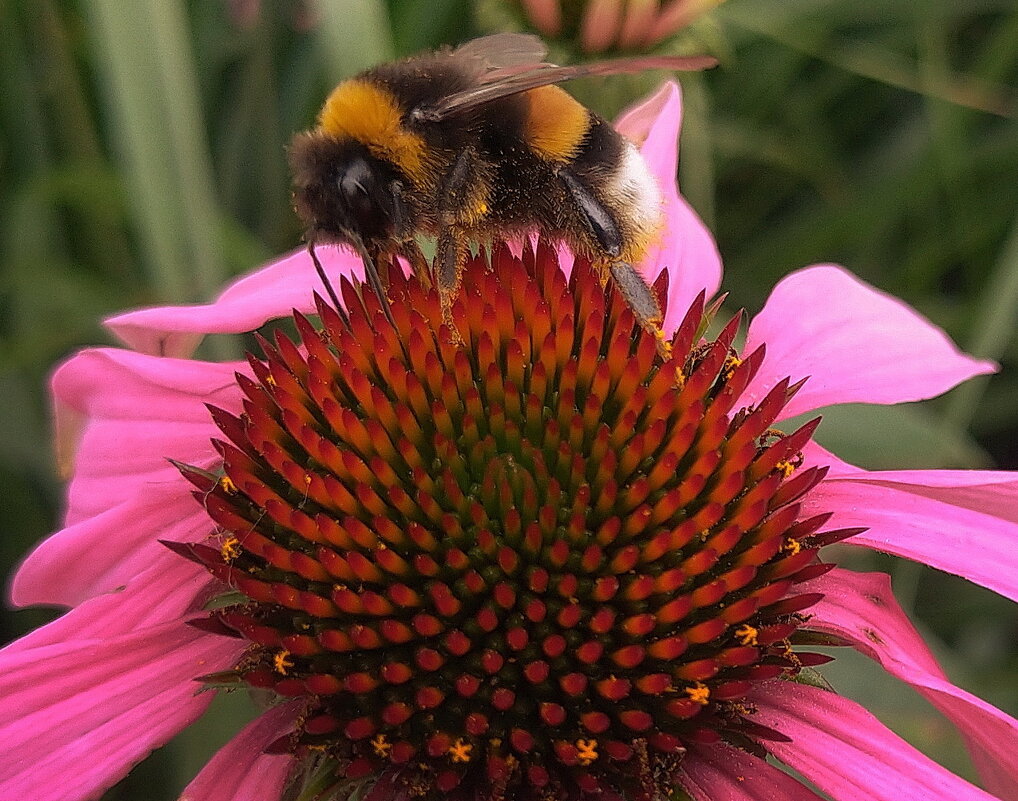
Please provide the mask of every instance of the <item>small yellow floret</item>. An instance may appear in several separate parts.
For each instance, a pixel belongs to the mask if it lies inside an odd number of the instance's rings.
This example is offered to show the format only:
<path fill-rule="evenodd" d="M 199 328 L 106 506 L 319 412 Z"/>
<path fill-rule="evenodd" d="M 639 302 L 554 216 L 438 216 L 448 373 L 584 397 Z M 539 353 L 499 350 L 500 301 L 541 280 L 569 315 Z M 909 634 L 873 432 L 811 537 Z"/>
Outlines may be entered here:
<path fill-rule="evenodd" d="M 802 547 L 800 542 L 793 538 L 788 538 L 782 549 L 792 555 L 796 555 L 800 552 Z"/>
<path fill-rule="evenodd" d="M 578 753 L 578 759 L 582 765 L 587 766 L 598 759 L 597 746 L 599 742 L 595 739 L 579 739 L 574 743 Z"/>
<path fill-rule="evenodd" d="M 392 749 L 392 745 L 389 743 L 385 734 L 379 733 L 369 742 L 378 757 L 383 758 L 387 757 Z"/>
<path fill-rule="evenodd" d="M 229 476 L 223 475 L 218 482 L 219 487 L 225 492 L 229 494 L 234 494 L 237 492 L 237 488 L 235 484 Z"/>
<path fill-rule="evenodd" d="M 233 536 L 229 536 L 221 545 L 220 550 L 221 556 L 224 562 L 230 563 L 239 557 L 242 552 L 242 548 L 239 539 Z"/>
<path fill-rule="evenodd" d="M 273 664 L 275 671 L 282 675 L 287 675 L 288 670 L 294 666 L 294 662 L 290 658 L 290 652 L 286 648 L 276 653 L 273 659 Z"/>
<path fill-rule="evenodd" d="M 710 688 L 701 682 L 697 682 L 691 687 L 686 687 L 685 692 L 689 699 L 694 702 L 703 705 L 708 705 L 710 694 Z"/>
<path fill-rule="evenodd" d="M 462 738 L 459 738 L 449 747 L 447 752 L 454 763 L 465 763 L 470 761 L 473 745 L 464 741 Z"/>
<path fill-rule="evenodd" d="M 744 624 L 740 628 L 736 630 L 735 634 L 743 646 L 756 646 L 758 643 L 758 629 L 748 624 Z"/>

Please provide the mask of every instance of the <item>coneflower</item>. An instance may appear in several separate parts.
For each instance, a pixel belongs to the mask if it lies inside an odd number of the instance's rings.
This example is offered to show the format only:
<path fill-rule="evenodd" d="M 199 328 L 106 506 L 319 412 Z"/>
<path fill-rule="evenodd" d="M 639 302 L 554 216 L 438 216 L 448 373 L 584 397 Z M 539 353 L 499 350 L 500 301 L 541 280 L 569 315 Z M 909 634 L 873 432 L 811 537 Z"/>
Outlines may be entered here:
<path fill-rule="evenodd" d="M 952 571 L 1014 598 L 1015 475 L 981 471 L 863 471 L 839 461 L 810 440 L 818 421 L 788 430 L 787 417 L 837 402 L 897 403 L 935 395 L 993 366 L 967 357 L 918 314 L 833 266 L 808 268 L 781 281 L 737 348 L 741 316 L 718 321 L 716 250 L 672 183 L 679 97 L 673 86 L 623 120 L 665 188 L 667 228 L 645 272 L 664 301 L 668 360 L 611 289 L 602 288 L 589 264 L 544 244 L 504 245 L 470 261 L 449 321 L 433 291 L 395 269 L 388 292 L 393 324 L 362 284 L 355 256 L 325 248 L 321 260 L 340 288 L 341 309 L 320 300 L 308 255 L 296 254 L 240 281 L 209 306 L 155 309 L 121 315 L 109 325 L 143 353 L 118 349 L 88 350 L 71 358 L 53 377 L 59 435 L 73 467 L 67 526 L 33 551 L 14 579 L 15 602 L 64 604 L 72 611 L 1 651 L 0 798 L 92 799 L 205 710 L 214 688 L 258 687 L 274 704 L 215 756 L 183 794 L 188 801 L 471 799 L 656 801 L 680 790 L 699 801 L 819 798 L 772 761 L 792 768 L 834 799 L 1009 799 L 1017 793 L 1016 720 L 948 683 L 893 599 L 885 577 L 831 568 L 821 549 L 836 541 L 889 551 Z M 989 793 L 935 765 L 818 678 L 816 643 L 852 645 L 921 692 L 964 732 Z M 292 308 L 293 339 L 278 333 L 244 363 L 223 365 L 181 358 L 202 332 L 250 330 Z"/>

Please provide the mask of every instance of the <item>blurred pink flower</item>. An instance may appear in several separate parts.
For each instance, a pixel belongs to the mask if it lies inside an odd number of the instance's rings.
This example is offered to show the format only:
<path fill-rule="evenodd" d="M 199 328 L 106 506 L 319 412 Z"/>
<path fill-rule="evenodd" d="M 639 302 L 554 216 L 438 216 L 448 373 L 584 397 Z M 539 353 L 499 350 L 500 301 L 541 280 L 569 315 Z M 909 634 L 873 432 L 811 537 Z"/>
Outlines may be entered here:
<path fill-rule="evenodd" d="M 784 278 L 751 323 L 741 358 L 730 347 L 736 323 L 711 343 L 698 340 L 705 299 L 718 290 L 722 269 L 714 241 L 674 187 L 680 108 L 678 88 L 670 84 L 617 123 L 641 148 L 665 191 L 666 232 L 642 269 L 667 292 L 665 327 L 677 345 L 674 361 L 662 366 L 649 337 L 633 334 L 630 314 L 578 264 L 568 279 L 545 246 L 518 259 L 499 247 L 491 274 L 475 264 L 454 313 L 471 351 L 426 333 L 442 316 L 414 283 L 394 278 L 393 315 L 408 334 L 400 338 L 377 317 L 374 331 L 346 283 L 350 325 L 314 301 L 315 272 L 302 252 L 240 279 L 209 305 L 147 309 L 116 316 L 107 324 L 131 349 L 84 350 L 59 368 L 52 379 L 58 439 L 72 473 L 65 526 L 30 553 L 12 581 L 14 603 L 69 606 L 67 614 L 1 650 L 0 798 L 66 801 L 94 798 L 205 711 L 213 692 L 196 692 L 200 676 L 275 688 L 281 701 L 250 724 L 214 757 L 183 793 L 187 801 L 277 801 L 294 776 L 378 777 L 361 798 L 404 800 L 414 793 L 530 798 L 557 783 L 561 796 L 650 799 L 674 781 L 698 801 L 814 800 L 820 796 L 763 758 L 768 753 L 836 800 L 1013 799 L 1018 793 L 1018 721 L 949 682 L 895 601 L 886 576 L 832 569 L 817 558 L 820 547 L 837 540 L 922 561 L 1018 600 L 1016 475 L 990 471 L 867 471 L 848 465 L 809 441 L 813 423 L 788 436 L 768 429 L 788 417 L 838 402 L 901 403 L 934 396 L 994 366 L 966 356 L 919 314 L 834 266 L 813 266 Z M 854 701 L 795 680 L 799 667 L 822 661 L 788 640 L 797 629 L 831 636 L 858 649 L 922 694 L 963 732 L 986 792 L 947 771 L 905 743 Z M 511 440 L 561 438 L 563 459 L 538 483 L 506 453 L 490 457 L 471 514 L 496 517 L 502 538 L 482 534 L 456 552 L 457 518 L 434 506 L 440 525 L 391 529 L 384 514 L 412 497 L 393 484 L 385 502 L 378 492 L 394 474 L 382 451 L 416 462 L 401 433 L 424 413 L 445 456 L 411 473 L 420 504 L 456 497 L 456 487 L 438 484 L 485 448 L 484 429 Z M 450 658 L 473 638 L 487 643 L 478 663 L 502 682 L 478 695 L 518 721 L 508 745 L 483 737 L 486 706 L 470 707 L 463 738 L 453 741 L 420 715 L 453 689 L 417 675 L 448 659 L 458 695 L 471 699 L 478 666 Z M 268 359 L 220 365 L 188 358 L 203 335 L 250 331 L 293 310 L 323 314 L 324 334 L 297 319 L 303 345 L 264 343 Z M 419 589 L 439 617 L 454 616 L 460 602 L 441 571 L 465 560 L 485 563 L 462 581 L 498 584 L 462 617 L 462 635 L 400 664 L 400 638 L 429 637 L 436 615 L 399 618 L 393 606 L 413 606 Z M 568 570 L 553 577 L 537 563 L 510 583 L 531 531 L 527 524 L 554 529 L 545 557 L 596 578 L 593 584 L 566 588 Z M 524 374 L 529 382 L 559 381 L 550 418 L 514 416 L 510 390 Z M 406 419 L 368 377 L 374 369 L 387 373 L 419 415 Z M 329 274 L 359 283 L 361 264 L 342 250 L 321 250 Z M 381 718 L 373 713 L 379 676 L 349 665 L 390 653 Z M 570 527 L 605 502 L 625 513 L 590 534 Z M 551 486 L 563 492 L 549 519 L 519 513 Z M 349 450 L 315 439 L 310 413 L 326 415 Z M 585 338 L 559 353 L 545 346 L 549 324 Z M 486 417 L 473 414 L 481 395 L 468 377 L 486 363 Z M 599 400 L 617 405 L 618 425 L 601 439 Z M 575 713 L 590 734 L 574 741 L 554 735 Z M 589 456 L 580 488 L 567 488 L 579 447 Z M 250 602 L 206 611 L 229 586 Z M 593 681 L 573 668 L 565 675 L 551 649 L 574 663 L 592 666 Z M 523 677 L 493 648 L 499 643 L 520 654 Z M 680 511 L 676 527 L 655 532 L 672 501 Z M 317 453 L 315 464 L 295 462 L 296 443 Z M 540 623 L 555 604 L 562 635 Z M 343 712 L 364 702 L 365 717 L 351 720 Z M 310 513 L 346 505 L 366 513 Z M 589 609 L 566 597 L 572 593 L 596 603 Z M 548 737 L 554 756 L 533 748 Z M 346 488 L 334 475 L 361 476 Z M 532 637 L 548 658 L 527 651 Z M 181 471 L 199 488 L 197 504 Z M 506 628 L 489 611 L 501 605 Z"/>
<path fill-rule="evenodd" d="M 577 4 L 571 4 L 567 12 L 561 0 L 520 0 L 526 15 L 537 31 L 550 38 L 578 36 L 582 50 L 588 53 L 598 53 L 609 49 L 630 50 L 645 50 L 651 48 L 719 5 L 724 0 L 673 0 L 663 3 L 659 0 L 590 0 Z"/>

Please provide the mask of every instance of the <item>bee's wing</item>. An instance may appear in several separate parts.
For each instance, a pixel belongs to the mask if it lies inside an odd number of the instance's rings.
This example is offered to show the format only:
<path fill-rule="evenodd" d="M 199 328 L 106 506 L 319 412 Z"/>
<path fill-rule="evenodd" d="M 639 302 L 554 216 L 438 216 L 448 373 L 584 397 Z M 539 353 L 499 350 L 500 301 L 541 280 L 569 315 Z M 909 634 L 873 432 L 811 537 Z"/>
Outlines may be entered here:
<path fill-rule="evenodd" d="M 499 33 L 474 39 L 465 43 L 451 52 L 449 56 L 459 61 L 471 60 L 477 63 L 478 72 L 508 67 L 531 66 L 542 62 L 547 53 L 547 48 L 540 38 L 530 34 L 508 33 Z"/>
<path fill-rule="evenodd" d="M 547 85 L 560 83 L 587 76 L 642 72 L 649 69 L 660 69 L 676 71 L 700 70 L 715 66 L 718 62 L 713 57 L 705 56 L 684 57 L 672 56 L 646 56 L 616 59 L 571 66 L 560 66 L 543 62 L 503 61 L 490 67 L 478 75 L 476 84 L 464 90 L 448 95 L 440 100 L 414 109 L 411 115 L 415 120 L 433 122 L 457 115 L 499 98 Z M 455 57 L 463 48 L 488 39 L 498 39 L 503 36 L 526 39 L 537 39 L 523 35 L 501 34 L 470 42 L 451 54 Z"/>

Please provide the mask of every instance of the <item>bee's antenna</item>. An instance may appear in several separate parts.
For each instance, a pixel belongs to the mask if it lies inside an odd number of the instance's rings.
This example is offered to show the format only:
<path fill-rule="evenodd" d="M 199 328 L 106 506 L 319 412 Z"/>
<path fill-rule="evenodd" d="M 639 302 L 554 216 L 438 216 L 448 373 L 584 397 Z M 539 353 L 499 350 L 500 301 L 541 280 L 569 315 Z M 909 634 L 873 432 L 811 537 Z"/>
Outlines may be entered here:
<path fill-rule="evenodd" d="M 382 309 L 387 319 L 394 329 L 397 327 L 389 306 L 389 302 L 374 260 L 361 240 L 357 237 L 354 241 L 363 261 L 367 278 L 378 298 Z"/>
<path fill-rule="evenodd" d="M 340 303 L 338 296 L 320 261 L 317 256 L 315 249 L 316 243 L 313 239 L 308 241 L 308 252 L 312 260 L 320 279 L 324 285 L 329 296 L 336 310 L 346 324 L 350 323 L 344 307 Z"/>

